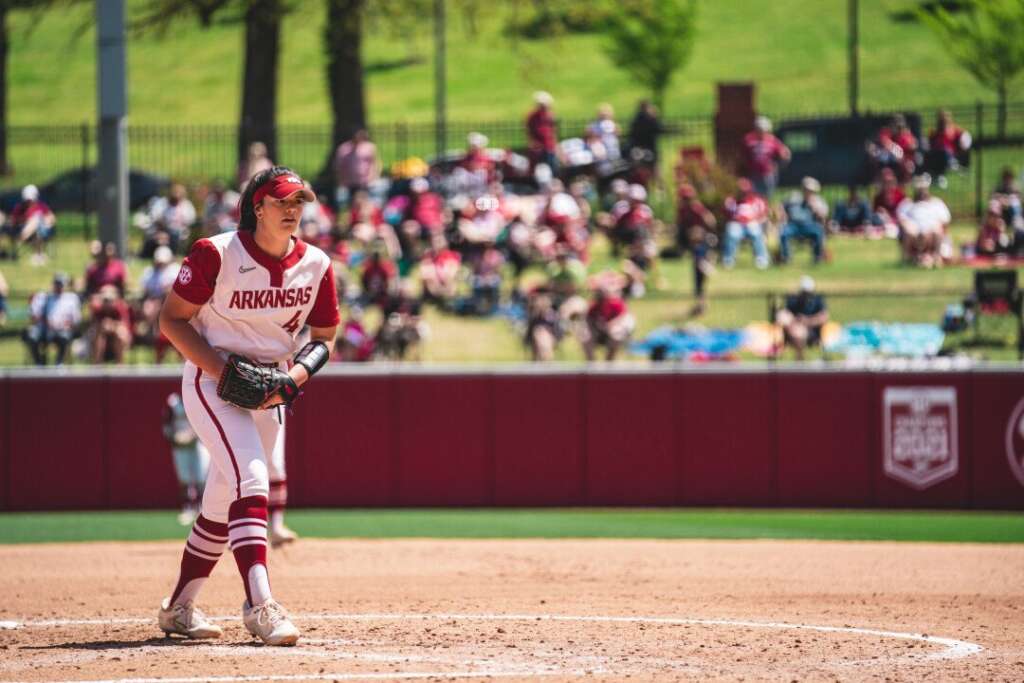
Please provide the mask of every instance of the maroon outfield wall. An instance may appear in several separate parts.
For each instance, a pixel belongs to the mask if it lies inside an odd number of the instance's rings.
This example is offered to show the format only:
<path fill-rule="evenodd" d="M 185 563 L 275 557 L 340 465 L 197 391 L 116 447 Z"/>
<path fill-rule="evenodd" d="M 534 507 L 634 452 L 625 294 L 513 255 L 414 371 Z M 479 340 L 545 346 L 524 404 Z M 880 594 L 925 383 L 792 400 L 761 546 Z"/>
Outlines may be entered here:
<path fill-rule="evenodd" d="M 343 370 L 332 368 L 308 387 L 288 422 L 287 454 L 291 503 L 298 506 L 800 506 L 1024 509 L 1024 371 L 1011 367 L 947 371 L 884 371 L 712 368 L 649 371 L 529 369 L 452 373 L 420 368 Z M 160 414 L 166 395 L 180 386 L 180 379 L 169 370 L 68 375 L 13 370 L 0 377 L 0 510 L 166 508 L 176 505 L 176 489 L 169 448 L 161 434 Z"/>

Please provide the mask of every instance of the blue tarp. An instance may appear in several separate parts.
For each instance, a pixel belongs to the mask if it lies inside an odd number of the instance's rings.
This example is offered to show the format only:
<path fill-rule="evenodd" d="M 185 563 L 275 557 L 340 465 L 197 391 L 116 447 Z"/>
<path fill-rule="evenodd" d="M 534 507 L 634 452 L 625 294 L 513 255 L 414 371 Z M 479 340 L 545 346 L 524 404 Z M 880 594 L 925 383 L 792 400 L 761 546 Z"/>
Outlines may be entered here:
<path fill-rule="evenodd" d="M 826 346 L 828 352 L 840 353 L 850 357 L 861 357 L 875 355 L 909 357 L 927 357 L 937 355 L 944 341 L 944 333 L 938 325 L 926 324 L 865 322 L 855 322 L 843 326 L 841 333 L 836 341 Z"/>
<path fill-rule="evenodd" d="M 745 340 L 744 330 L 682 330 L 669 327 L 662 327 L 653 331 L 642 340 L 630 345 L 630 351 L 635 354 L 649 356 L 654 349 L 664 347 L 666 358 L 687 358 L 694 354 L 711 357 L 719 357 L 739 350 Z"/>

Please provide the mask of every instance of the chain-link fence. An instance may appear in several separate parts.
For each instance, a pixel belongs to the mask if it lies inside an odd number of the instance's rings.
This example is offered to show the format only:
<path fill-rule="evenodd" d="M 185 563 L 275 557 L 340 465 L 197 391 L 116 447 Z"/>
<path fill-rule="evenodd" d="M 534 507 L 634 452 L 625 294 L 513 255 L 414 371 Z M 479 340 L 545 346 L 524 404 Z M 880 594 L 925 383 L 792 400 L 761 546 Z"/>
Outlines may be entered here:
<path fill-rule="evenodd" d="M 996 105 L 981 104 L 947 107 L 959 125 L 970 131 L 975 141 L 967 168 L 948 175 L 946 187 L 938 190 L 955 214 L 963 217 L 979 214 L 1003 167 L 1009 166 L 1019 173 L 1024 162 L 1024 103 L 1011 103 L 1002 114 Z M 129 125 L 129 161 L 131 169 L 192 184 L 218 179 L 232 183 L 236 174 L 237 128 L 225 125 Z M 13 126 L 8 131 L 8 154 L 13 173 L 0 180 L 0 190 L 17 188 L 29 183 L 46 185 L 69 173 L 92 167 L 97 159 L 96 131 L 90 124 L 75 126 Z M 441 128 L 430 123 L 383 123 L 369 129 L 385 167 L 409 157 L 433 158 L 440 147 L 453 151 L 464 148 L 468 133 L 475 131 L 486 135 L 492 148 L 524 149 L 527 144 L 524 121 L 458 122 L 448 122 Z M 277 130 L 277 160 L 312 178 L 324 169 L 332 153 L 330 124 L 316 125 L 282 125 Z M 666 131 L 659 140 L 664 177 L 669 178 L 681 148 L 701 147 L 709 158 L 715 157 L 715 123 L 712 114 L 666 118 L 663 122 Z M 933 124 L 936 110 L 894 108 L 891 112 L 865 112 L 865 116 L 881 116 L 899 112 L 920 121 L 920 135 L 925 136 Z M 845 117 L 842 113 L 803 113 L 770 115 L 777 129 L 793 123 Z M 582 135 L 589 121 L 584 119 L 561 119 L 558 132 L 563 139 Z M 834 185 L 825 189 L 827 199 L 837 200 L 845 189 Z"/>

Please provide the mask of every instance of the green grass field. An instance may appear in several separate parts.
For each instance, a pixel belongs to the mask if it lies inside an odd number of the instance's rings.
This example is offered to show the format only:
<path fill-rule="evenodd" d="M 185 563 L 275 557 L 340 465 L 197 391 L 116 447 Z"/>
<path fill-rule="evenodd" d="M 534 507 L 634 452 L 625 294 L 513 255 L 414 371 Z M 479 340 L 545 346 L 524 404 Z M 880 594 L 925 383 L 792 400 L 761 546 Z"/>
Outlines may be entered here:
<path fill-rule="evenodd" d="M 1024 542 L 1024 515 L 1017 513 L 981 512 L 810 510 L 660 509 L 449 509 L 319 510 L 290 510 L 287 523 L 305 538 L 627 538 L 668 539 L 793 539 L 1012 543 Z M 0 544 L 57 542 L 178 540 L 187 535 L 171 511 L 123 512 L 0 513 Z"/>
<path fill-rule="evenodd" d="M 764 111 L 843 111 L 846 107 L 846 0 L 781 0 L 753 4 L 746 0 L 701 1 L 697 37 L 691 63 L 677 75 L 667 96 L 666 114 L 713 112 L 715 82 L 754 81 L 758 86 L 758 103 Z M 613 67 L 601 49 L 602 37 L 578 34 L 537 41 L 513 38 L 504 31 L 509 15 L 508 5 L 480 2 L 475 33 L 453 3 L 448 3 L 448 107 L 452 121 L 520 119 L 528 108 L 532 91 L 545 88 L 555 95 L 558 114 L 567 117 L 591 116 L 598 102 L 609 101 L 624 118 L 646 94 L 632 78 Z M 166 37 L 132 37 L 129 43 L 130 121 L 136 124 L 235 124 L 239 107 L 243 29 L 237 24 L 200 28 L 194 20 L 172 26 Z M 92 2 L 43 14 L 13 11 L 10 20 L 9 95 L 10 123 L 22 125 L 91 123 L 95 117 L 96 76 Z M 873 0 L 861 3 L 861 105 L 864 109 L 968 103 L 995 99 L 957 66 L 940 43 L 918 23 L 895 20 L 895 16 L 917 5 L 917 0 Z M 406 37 L 372 29 L 363 45 L 371 122 L 428 121 L 433 117 L 432 26 L 427 16 Z M 295 11 L 285 19 L 282 40 L 279 122 L 286 124 L 330 122 L 321 36 L 326 15 L 322 2 L 295 0 Z M 145 0 L 128 0 L 129 9 L 137 12 Z"/>

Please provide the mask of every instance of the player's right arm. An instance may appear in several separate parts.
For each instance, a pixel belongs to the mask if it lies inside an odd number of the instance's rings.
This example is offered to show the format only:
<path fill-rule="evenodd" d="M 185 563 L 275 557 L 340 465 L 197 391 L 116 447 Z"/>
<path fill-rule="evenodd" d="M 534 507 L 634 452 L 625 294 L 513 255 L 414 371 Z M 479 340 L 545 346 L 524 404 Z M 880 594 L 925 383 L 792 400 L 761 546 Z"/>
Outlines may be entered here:
<path fill-rule="evenodd" d="M 214 380 L 218 380 L 225 364 L 224 360 L 195 329 L 189 322 L 199 312 L 201 305 L 189 302 L 172 289 L 165 299 L 159 318 L 160 330 L 172 343 L 182 356 L 200 368 Z"/>
<path fill-rule="evenodd" d="M 219 379 L 225 363 L 221 357 L 197 331 L 190 322 L 213 295 L 222 259 L 217 249 L 209 239 L 200 239 L 194 243 L 190 252 L 183 262 L 173 288 L 168 293 L 161 310 L 159 322 L 161 330 L 184 358 L 190 361 L 214 379 Z"/>

